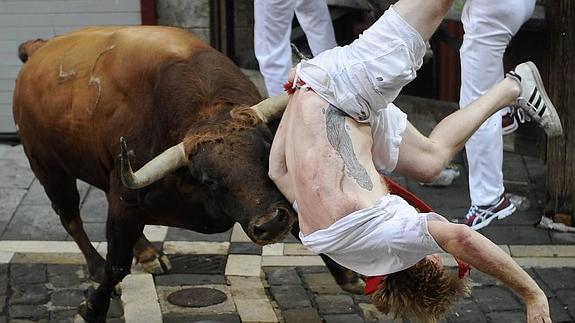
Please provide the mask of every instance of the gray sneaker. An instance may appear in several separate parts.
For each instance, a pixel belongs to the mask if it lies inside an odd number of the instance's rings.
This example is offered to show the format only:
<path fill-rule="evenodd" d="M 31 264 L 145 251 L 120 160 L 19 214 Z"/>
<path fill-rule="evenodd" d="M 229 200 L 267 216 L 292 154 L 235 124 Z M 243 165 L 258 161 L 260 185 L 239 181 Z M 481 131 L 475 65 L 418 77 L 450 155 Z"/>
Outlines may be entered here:
<path fill-rule="evenodd" d="M 535 64 L 531 62 L 526 62 L 517 66 L 514 71 L 507 72 L 507 76 L 515 80 L 520 84 L 521 92 L 517 100 L 517 106 L 523 110 L 530 118 L 540 124 L 546 133 L 548 137 L 562 136 L 563 131 L 560 119 L 554 107 L 545 90 L 541 77 Z"/>
<path fill-rule="evenodd" d="M 502 195 L 499 201 L 493 205 L 481 206 L 473 205 L 469 210 L 463 223 L 469 226 L 474 230 L 478 230 L 483 228 L 491 223 L 495 219 L 503 219 L 515 212 L 516 208 L 505 195 Z"/>

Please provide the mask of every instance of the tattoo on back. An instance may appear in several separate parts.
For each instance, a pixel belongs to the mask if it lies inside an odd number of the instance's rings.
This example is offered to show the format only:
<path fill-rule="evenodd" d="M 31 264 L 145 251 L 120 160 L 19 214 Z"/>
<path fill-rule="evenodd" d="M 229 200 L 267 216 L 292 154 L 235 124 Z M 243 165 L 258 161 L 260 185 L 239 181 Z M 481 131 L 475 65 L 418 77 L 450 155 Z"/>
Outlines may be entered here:
<path fill-rule="evenodd" d="M 328 139 L 333 148 L 336 150 L 344 162 L 344 167 L 348 175 L 355 179 L 358 185 L 363 188 L 371 191 L 373 188 L 373 184 L 365 168 L 359 162 L 354 152 L 351 138 L 345 128 L 345 114 L 332 105 L 330 105 L 325 114 L 326 116 L 326 130 Z"/>

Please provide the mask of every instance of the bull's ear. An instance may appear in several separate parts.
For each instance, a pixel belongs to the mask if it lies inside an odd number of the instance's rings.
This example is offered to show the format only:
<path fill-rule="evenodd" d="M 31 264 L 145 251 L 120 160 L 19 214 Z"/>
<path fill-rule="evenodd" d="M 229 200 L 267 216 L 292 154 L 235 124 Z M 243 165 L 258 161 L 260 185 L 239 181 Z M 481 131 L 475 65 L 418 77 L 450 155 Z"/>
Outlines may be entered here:
<path fill-rule="evenodd" d="M 132 170 L 128 154 L 127 144 L 125 140 L 122 136 L 120 139 L 121 149 L 121 171 L 120 173 L 123 184 L 128 188 L 137 189 L 147 186 L 166 176 L 166 175 L 187 164 L 188 160 L 185 152 L 183 143 L 173 146 L 151 160 L 135 173 Z"/>
<path fill-rule="evenodd" d="M 287 106 L 289 100 L 289 96 L 286 94 L 282 94 L 277 96 L 266 99 L 255 105 L 250 108 L 255 110 L 261 120 L 265 123 L 281 118 L 284 111 Z"/>

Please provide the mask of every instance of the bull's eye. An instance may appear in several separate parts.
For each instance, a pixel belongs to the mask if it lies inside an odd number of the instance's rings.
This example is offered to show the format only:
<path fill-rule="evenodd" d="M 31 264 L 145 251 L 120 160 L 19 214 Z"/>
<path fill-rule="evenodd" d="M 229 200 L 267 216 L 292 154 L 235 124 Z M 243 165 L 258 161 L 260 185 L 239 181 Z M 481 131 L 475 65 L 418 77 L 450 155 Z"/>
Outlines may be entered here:
<path fill-rule="evenodd" d="M 218 182 L 206 176 L 203 176 L 202 181 L 202 183 L 211 189 L 214 190 L 218 188 Z"/>

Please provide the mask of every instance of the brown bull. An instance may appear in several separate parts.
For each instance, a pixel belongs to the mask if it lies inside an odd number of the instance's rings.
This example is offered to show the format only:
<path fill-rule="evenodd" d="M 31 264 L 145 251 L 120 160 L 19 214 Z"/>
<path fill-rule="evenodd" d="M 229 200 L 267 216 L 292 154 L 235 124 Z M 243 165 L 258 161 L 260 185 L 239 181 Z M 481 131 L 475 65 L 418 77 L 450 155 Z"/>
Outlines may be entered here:
<path fill-rule="evenodd" d="M 88 28 L 46 41 L 30 41 L 20 46 L 20 56 L 25 63 L 18 76 L 14 94 L 14 116 L 16 125 L 32 169 L 43 186 L 64 226 L 83 252 L 91 274 L 102 283 L 81 308 L 81 313 L 87 321 L 104 321 L 109 304 L 110 294 L 116 284 L 129 272 L 134 250 L 145 249 L 149 244 L 142 235 L 144 224 L 158 224 L 185 228 L 204 233 L 224 232 L 238 221 L 253 241 L 264 244 L 281 241 L 297 219 L 291 207 L 268 177 L 268 156 L 273 134 L 266 125 L 267 113 L 262 107 L 251 108 L 261 99 L 255 87 L 230 60 L 189 33 L 174 27 Z M 107 225 L 108 252 L 106 262 L 93 248 L 82 226 L 79 211 L 79 195 L 75 185 L 78 178 L 105 191 L 109 202 Z M 139 171 L 132 173 L 129 159 Z M 119 142 L 124 137 L 131 150 Z"/>

